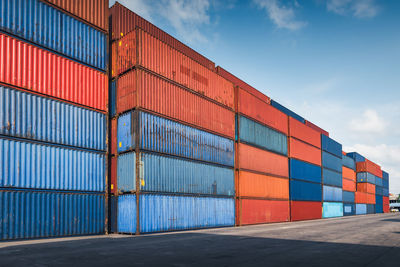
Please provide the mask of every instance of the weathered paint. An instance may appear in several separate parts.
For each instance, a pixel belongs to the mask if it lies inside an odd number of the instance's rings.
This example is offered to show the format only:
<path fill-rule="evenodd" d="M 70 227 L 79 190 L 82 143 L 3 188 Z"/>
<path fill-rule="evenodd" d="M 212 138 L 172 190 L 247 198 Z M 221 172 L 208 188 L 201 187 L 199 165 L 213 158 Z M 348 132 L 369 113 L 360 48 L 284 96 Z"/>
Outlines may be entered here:
<path fill-rule="evenodd" d="M 337 202 L 323 202 L 322 211 L 322 216 L 323 218 L 342 217 L 343 215 L 343 203 Z"/>
<path fill-rule="evenodd" d="M 329 186 L 324 185 L 323 188 L 323 201 L 329 201 L 342 202 L 343 196 L 342 189 L 340 188 Z"/>
<path fill-rule="evenodd" d="M 237 224 L 240 225 L 261 224 L 266 223 L 282 222 L 286 222 L 290 220 L 290 209 L 288 200 L 276 200 L 256 199 L 252 199 L 245 198 L 236 200 L 237 206 Z"/>
<path fill-rule="evenodd" d="M 368 213 L 367 212 L 367 205 L 365 204 L 356 204 L 356 215 L 360 215 Z"/>

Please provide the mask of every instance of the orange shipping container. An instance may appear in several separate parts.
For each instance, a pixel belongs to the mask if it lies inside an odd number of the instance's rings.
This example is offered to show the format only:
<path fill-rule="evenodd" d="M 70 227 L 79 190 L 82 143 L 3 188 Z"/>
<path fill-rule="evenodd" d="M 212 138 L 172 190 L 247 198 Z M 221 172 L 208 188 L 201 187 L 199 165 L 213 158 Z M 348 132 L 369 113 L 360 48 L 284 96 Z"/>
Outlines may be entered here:
<path fill-rule="evenodd" d="M 167 78 L 196 92 L 222 104 L 234 110 L 234 88 L 232 83 L 185 55 L 181 53 L 142 30 L 137 28 L 135 31 L 129 33 L 117 42 L 112 43 L 112 77 L 119 75 L 136 66 L 141 66 L 149 70 Z"/>
<path fill-rule="evenodd" d="M 238 164 L 237 168 L 244 170 L 250 170 L 272 175 L 280 176 L 284 177 L 288 177 L 288 158 L 284 156 L 280 155 L 265 150 L 259 149 L 242 143 L 238 143 L 236 152 L 238 159 Z"/>
<path fill-rule="evenodd" d="M 304 220 L 321 219 L 322 217 L 322 203 L 320 202 L 306 201 L 291 201 L 290 204 L 291 204 L 290 208 L 291 212 L 291 221 L 300 221 Z"/>
<path fill-rule="evenodd" d="M 355 203 L 362 204 L 375 204 L 375 194 L 371 194 L 363 192 L 356 191 L 355 194 Z"/>
<path fill-rule="evenodd" d="M 342 169 L 342 177 L 346 179 L 349 179 L 355 182 L 356 182 L 356 172 L 354 170 L 343 166 Z"/>
<path fill-rule="evenodd" d="M 235 116 L 234 112 L 217 104 L 190 92 L 168 81 L 150 73 L 140 69 L 135 69 L 118 78 L 116 86 L 117 96 L 117 103 L 116 107 L 119 114 L 128 110 L 138 107 L 161 114 L 167 117 L 175 119 L 192 125 L 197 128 L 201 128 L 230 138 L 234 138 L 235 130 Z"/>
<path fill-rule="evenodd" d="M 375 185 L 368 183 L 357 183 L 357 191 L 359 192 L 363 192 L 368 193 L 375 194 Z"/>
<path fill-rule="evenodd" d="M 317 131 L 329 137 L 329 132 L 326 131 L 314 124 L 309 121 L 306 120 L 305 123 L 305 125 L 310 126 L 308 127 L 312 128 Z"/>
<path fill-rule="evenodd" d="M 289 135 L 303 141 L 316 147 L 321 148 L 321 134 L 313 129 L 304 124 L 297 120 L 291 117 L 289 117 Z"/>
<path fill-rule="evenodd" d="M 357 162 L 356 167 L 357 172 L 368 172 L 382 178 L 382 171 L 380 166 L 367 159 L 366 158 L 365 162 Z"/>
<path fill-rule="evenodd" d="M 241 197 L 252 197 L 274 199 L 289 199 L 289 179 L 285 178 L 280 178 L 244 171 L 239 171 L 238 188 L 237 194 Z"/>
<path fill-rule="evenodd" d="M 345 178 L 342 179 L 342 184 L 343 190 L 348 191 L 355 192 L 356 190 L 356 182 L 352 181 L 354 180 L 349 180 Z"/>
<path fill-rule="evenodd" d="M 290 216 L 289 201 L 262 200 L 258 199 L 238 199 L 237 202 L 237 213 L 236 211 L 237 219 L 237 225 L 242 225 L 257 224 L 279 222 L 285 222 L 289 221 Z"/>
<path fill-rule="evenodd" d="M 290 146 L 289 151 L 289 156 L 290 158 L 294 158 L 311 163 L 316 165 L 321 166 L 321 150 L 296 139 L 290 138 L 289 145 Z"/>

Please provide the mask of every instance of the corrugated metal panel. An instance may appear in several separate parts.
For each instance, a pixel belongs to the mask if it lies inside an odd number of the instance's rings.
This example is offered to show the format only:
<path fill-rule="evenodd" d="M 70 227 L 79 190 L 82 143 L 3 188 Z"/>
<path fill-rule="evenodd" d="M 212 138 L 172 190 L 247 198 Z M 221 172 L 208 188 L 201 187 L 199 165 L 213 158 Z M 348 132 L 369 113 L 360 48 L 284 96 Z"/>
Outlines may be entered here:
<path fill-rule="evenodd" d="M 342 169 L 342 177 L 346 179 L 352 180 L 352 181 L 356 182 L 356 172 L 353 170 L 343 166 Z"/>
<path fill-rule="evenodd" d="M 383 213 L 383 204 L 376 204 L 375 207 L 375 212 L 373 213 Z"/>
<path fill-rule="evenodd" d="M 140 197 L 140 232 L 144 233 L 201 228 L 206 228 L 228 226 L 233 226 L 235 222 L 235 204 L 233 198 L 190 197 L 186 196 L 176 196 L 147 194 L 142 194 Z"/>
<path fill-rule="evenodd" d="M 361 173 L 357 173 L 357 182 L 359 183 L 363 183 L 367 182 L 373 184 L 375 184 L 375 176 L 373 174 L 366 172 L 359 172 Z"/>
<path fill-rule="evenodd" d="M 289 221 L 290 214 L 289 201 L 261 200 L 263 199 L 241 199 L 237 201 L 237 205 L 238 220 L 237 224 L 242 225 L 257 224 L 268 223 L 281 222 L 285 222 Z"/>
<path fill-rule="evenodd" d="M 384 188 L 388 188 L 389 186 L 389 181 L 384 179 L 382 181 L 382 185 Z"/>
<path fill-rule="evenodd" d="M 346 216 L 350 216 L 355 215 L 356 211 L 356 204 L 351 204 L 345 203 L 347 204 L 343 204 L 343 215 Z"/>
<path fill-rule="evenodd" d="M 116 217 L 117 223 L 117 228 L 119 233 L 136 233 L 137 223 L 137 208 L 136 195 L 122 195 L 117 197 L 118 199 L 117 209 L 116 213 L 117 219 Z"/>
<path fill-rule="evenodd" d="M 293 179 L 308 181 L 319 183 L 321 183 L 322 180 L 321 167 L 302 161 L 295 159 L 289 159 L 290 173 L 290 178 Z"/>
<path fill-rule="evenodd" d="M 304 220 L 321 219 L 322 217 L 322 203 L 320 202 L 308 201 L 291 201 L 291 207 L 290 205 L 291 213 L 291 221 L 300 221 Z"/>
<path fill-rule="evenodd" d="M 342 165 L 355 171 L 356 169 L 356 164 L 354 159 L 353 158 L 346 155 L 342 155 Z"/>
<path fill-rule="evenodd" d="M 357 183 L 357 191 L 362 192 L 373 194 L 375 194 L 375 185 L 368 183 Z"/>
<path fill-rule="evenodd" d="M 116 114 L 116 82 L 115 80 L 110 82 L 109 93 L 109 114 L 111 118 L 115 116 Z"/>
<path fill-rule="evenodd" d="M 326 185 L 330 185 L 335 186 L 342 187 L 342 174 L 325 168 L 323 168 L 322 176 L 323 184 Z"/>
<path fill-rule="evenodd" d="M 107 63 L 107 52 L 106 48 L 107 36 L 103 33 L 76 19 L 38 0 L 0 0 L 0 17 L 5 18 L 0 21 L 0 29 L 6 32 L 27 40 L 76 60 L 106 71 Z"/>
<path fill-rule="evenodd" d="M 271 105 L 284 113 L 289 116 L 299 121 L 304 124 L 305 123 L 305 119 L 294 112 L 285 107 L 277 102 L 275 100 L 271 99 Z"/>
<path fill-rule="evenodd" d="M 229 137 L 233 139 L 235 135 L 235 116 L 234 112 L 195 94 L 148 72 L 139 69 L 130 71 L 117 79 L 117 113 L 120 114 L 135 107 L 139 107 L 195 126 L 216 133 Z"/>
<path fill-rule="evenodd" d="M 353 192 L 347 191 L 343 191 L 343 202 L 350 203 L 354 203 L 355 201 L 355 193 Z"/>
<path fill-rule="evenodd" d="M 389 199 L 386 195 L 386 198 L 384 195 L 383 200 L 383 212 L 386 213 L 390 212 L 389 203 Z"/>
<path fill-rule="evenodd" d="M 105 191 L 105 155 L 82 150 L 76 150 L 60 147 L 22 141 L 0 138 L 0 176 L 0 187 L 10 187 L 63 190 L 96 191 Z"/>
<path fill-rule="evenodd" d="M 103 73 L 37 47 L 0 33 L 0 82 L 23 88 L 32 91 L 103 111 L 107 111 L 108 99 L 108 91 L 107 76 Z"/>
<path fill-rule="evenodd" d="M 234 166 L 234 142 L 232 140 L 203 131 L 160 117 L 147 113 L 139 112 L 139 120 L 141 141 L 140 148 L 146 150 L 169 154 L 187 158 L 205 161 L 230 166 Z M 135 137 L 134 122 L 135 112 L 130 112 L 119 117 L 118 122 L 118 152 L 123 152 L 135 148 Z"/>
<path fill-rule="evenodd" d="M 26 191 L 8 191 L 0 190 L 0 240 L 25 239 L 29 238 L 56 237 L 74 235 L 103 234 L 105 226 L 105 200 L 104 195 L 88 194 L 73 194 Z"/>
<path fill-rule="evenodd" d="M 136 189 L 136 154 L 137 153 L 133 152 L 132 153 L 128 153 L 124 154 L 118 156 L 117 161 L 117 184 L 118 192 L 126 192 L 135 191 Z"/>
<path fill-rule="evenodd" d="M 110 147 L 110 153 L 111 155 L 115 155 L 118 153 L 117 150 L 117 138 L 118 140 L 117 131 L 117 118 L 113 118 L 109 124 L 109 127 L 111 127 L 111 131 L 110 136 L 108 139 L 111 144 Z"/>
<path fill-rule="evenodd" d="M 117 181 L 117 158 L 116 156 L 112 156 L 110 162 L 109 169 L 111 169 L 110 172 L 110 190 L 112 194 L 116 194 L 118 189 L 117 186 L 118 186 Z"/>
<path fill-rule="evenodd" d="M 378 186 L 382 186 L 383 185 L 382 178 L 376 177 L 375 178 L 375 184 Z"/>
<path fill-rule="evenodd" d="M 356 203 L 365 204 L 375 204 L 375 194 L 373 194 L 362 192 L 356 191 L 355 194 L 355 201 Z"/>
<path fill-rule="evenodd" d="M 287 141 L 287 136 L 270 128 L 260 124 L 243 116 L 239 116 L 239 136 L 242 142 L 243 141 L 257 146 L 280 154 L 287 155 L 287 150 L 288 146 Z"/>
<path fill-rule="evenodd" d="M 378 205 L 379 204 L 383 204 L 383 197 L 381 196 L 375 196 L 376 202 L 374 202 Z"/>
<path fill-rule="evenodd" d="M 315 130 L 319 132 L 324 135 L 328 136 L 329 138 L 329 132 L 328 132 L 324 130 L 318 126 L 309 121 L 306 120 L 305 122 L 305 126 L 306 125 Z"/>
<path fill-rule="evenodd" d="M 323 202 L 322 213 L 322 217 L 325 218 L 339 217 L 343 216 L 343 203 L 325 202 Z"/>
<path fill-rule="evenodd" d="M 356 152 L 352 152 L 350 153 L 346 153 L 346 155 L 354 159 L 356 163 L 357 162 L 361 162 L 365 161 L 365 157 L 364 157 L 358 153 Z"/>
<path fill-rule="evenodd" d="M 104 151 L 106 150 L 106 116 L 101 113 L 68 104 L 32 94 L 5 87 L 0 85 L 0 134 L 66 145 Z"/>
<path fill-rule="evenodd" d="M 382 177 L 382 171 L 380 166 L 366 159 L 366 161 L 364 162 L 357 162 L 356 167 L 356 171 L 359 172 L 368 172 L 374 174 L 375 176 Z"/>
<path fill-rule="evenodd" d="M 311 163 L 316 165 L 321 166 L 321 150 L 315 147 L 298 140 L 293 138 L 290 138 L 289 143 L 290 148 L 289 151 L 289 157 L 294 158 Z"/>
<path fill-rule="evenodd" d="M 387 172 L 383 171 L 382 172 L 382 178 L 388 180 L 389 178 L 389 174 Z"/>
<path fill-rule="evenodd" d="M 383 196 L 383 188 L 378 186 L 376 186 L 375 190 L 375 194 L 381 196 Z"/>
<path fill-rule="evenodd" d="M 342 186 L 343 190 L 355 192 L 353 191 L 356 191 L 356 182 L 355 182 L 351 180 L 346 179 L 342 179 Z"/>
<path fill-rule="evenodd" d="M 328 137 L 324 135 L 321 135 L 321 146 L 322 150 L 323 150 L 337 156 L 338 157 L 342 158 L 342 145 L 339 143 Z"/>
<path fill-rule="evenodd" d="M 374 214 L 375 212 L 375 205 L 373 204 L 367 204 L 367 214 Z"/>
<path fill-rule="evenodd" d="M 340 173 L 342 172 L 342 159 L 335 156 L 331 154 L 324 151 L 322 151 L 322 166 L 329 169 L 333 170 Z"/>
<path fill-rule="evenodd" d="M 252 197 L 274 199 L 289 199 L 289 180 L 286 178 L 280 178 L 243 171 L 238 172 L 239 177 L 238 180 L 238 189 L 237 196 L 246 197 Z"/>
<path fill-rule="evenodd" d="M 290 182 L 290 200 L 299 201 L 322 201 L 322 185 L 317 183 L 313 183 L 302 181 L 295 180 L 291 179 Z"/>
<path fill-rule="evenodd" d="M 326 201 L 332 201 L 341 202 L 343 198 L 343 192 L 341 188 L 334 187 L 323 185 L 323 200 Z"/>
<path fill-rule="evenodd" d="M 289 117 L 289 135 L 307 143 L 317 147 L 321 149 L 321 140 L 320 133 L 311 128 L 295 119 L 291 117 Z"/>
<path fill-rule="evenodd" d="M 365 204 L 356 204 L 356 215 L 360 215 L 368 213 L 367 212 L 367 205 Z"/>

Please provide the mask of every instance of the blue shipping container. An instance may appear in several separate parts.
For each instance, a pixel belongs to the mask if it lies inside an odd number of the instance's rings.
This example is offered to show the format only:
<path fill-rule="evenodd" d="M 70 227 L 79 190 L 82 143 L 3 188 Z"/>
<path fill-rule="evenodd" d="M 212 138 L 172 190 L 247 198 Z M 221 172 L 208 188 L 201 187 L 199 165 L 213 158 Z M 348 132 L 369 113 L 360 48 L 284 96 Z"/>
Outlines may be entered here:
<path fill-rule="evenodd" d="M 376 186 L 375 189 L 375 194 L 381 196 L 383 195 L 383 188 L 379 186 Z"/>
<path fill-rule="evenodd" d="M 194 194 L 234 196 L 235 192 L 234 175 L 234 169 L 222 167 L 197 162 L 180 158 L 166 156 L 149 153 L 141 153 L 140 162 L 140 168 L 139 172 L 141 176 L 140 185 L 140 190 L 147 192 L 181 193 L 184 194 Z M 123 192 L 136 190 L 135 152 L 123 154 L 118 157 L 118 190 Z"/>
<path fill-rule="evenodd" d="M 389 181 L 385 179 L 382 179 L 382 185 L 384 188 L 388 188 L 389 186 Z"/>
<path fill-rule="evenodd" d="M 360 172 L 358 173 L 357 174 L 357 182 L 359 183 L 363 183 L 367 182 L 368 183 L 375 184 L 375 176 L 373 174 L 366 172 Z"/>
<path fill-rule="evenodd" d="M 355 192 L 345 191 L 343 191 L 343 202 L 348 203 L 354 203 L 355 201 Z"/>
<path fill-rule="evenodd" d="M 6 135 L 71 146 L 104 151 L 106 150 L 106 115 L 97 112 L 36 95 L 5 87 L 0 85 L 0 135 Z"/>
<path fill-rule="evenodd" d="M 375 176 L 375 185 L 378 186 L 383 186 L 383 183 L 382 178 Z"/>
<path fill-rule="evenodd" d="M 390 179 L 389 178 L 389 174 L 387 172 L 383 171 L 382 172 L 382 178 L 386 180 Z"/>
<path fill-rule="evenodd" d="M 135 142 L 136 130 L 134 128 L 134 122 L 135 112 L 138 112 L 141 138 L 140 143 L 140 149 L 169 154 L 182 157 L 209 162 L 234 167 L 234 141 L 223 137 L 200 130 L 163 118 L 148 113 L 135 111 L 127 113 L 119 117 L 118 122 L 118 151 L 119 153 L 131 150 L 135 148 Z"/>
<path fill-rule="evenodd" d="M 116 80 L 110 82 L 109 91 L 109 109 L 110 117 L 113 118 L 116 114 Z"/>
<path fill-rule="evenodd" d="M 389 195 L 389 189 L 387 188 L 383 188 L 383 196 L 388 197 Z"/>
<path fill-rule="evenodd" d="M 342 165 L 355 171 L 356 171 L 356 164 L 354 159 L 353 158 L 346 155 L 342 155 Z"/>
<path fill-rule="evenodd" d="M 327 201 L 342 202 L 343 198 L 343 192 L 341 188 L 333 187 L 324 185 L 323 188 L 323 201 Z"/>
<path fill-rule="evenodd" d="M 104 195 L 90 194 L 72 194 L 48 192 L 24 191 L 26 190 L 7 191 L 1 190 L 0 195 L 0 240 L 24 239 L 31 238 L 54 237 L 77 235 L 103 234 L 105 227 L 105 199 Z"/>
<path fill-rule="evenodd" d="M 73 59 L 102 70 L 106 70 L 107 62 L 107 35 L 53 7 L 38 0 L 0 0 L 0 26 L 0 30 L 14 35 L 64 55 Z"/>
<path fill-rule="evenodd" d="M 322 199 L 322 188 L 321 184 L 302 181 L 291 179 L 290 180 L 290 200 L 297 201 L 321 201 Z"/>
<path fill-rule="evenodd" d="M 330 153 L 337 156 L 337 157 L 342 158 L 342 145 L 339 143 L 328 137 L 324 135 L 321 135 L 321 146 L 322 150 Z"/>
<path fill-rule="evenodd" d="M 239 116 L 239 136 L 241 141 L 272 151 L 283 155 L 287 155 L 287 150 L 288 146 L 287 141 L 287 136 L 270 128 L 258 123 L 243 116 Z"/>
<path fill-rule="evenodd" d="M 322 181 L 321 167 L 302 161 L 295 159 L 289 159 L 290 177 L 290 178 L 300 180 L 308 181 L 312 182 L 321 183 Z"/>
<path fill-rule="evenodd" d="M 383 213 L 383 204 L 375 204 L 375 213 Z"/>
<path fill-rule="evenodd" d="M 122 195 L 117 197 L 118 202 L 116 208 L 118 209 L 113 213 L 117 215 L 116 221 L 117 221 L 117 232 L 122 233 L 136 233 L 137 223 L 137 210 L 136 195 Z"/>
<path fill-rule="evenodd" d="M 337 172 L 342 173 L 342 158 L 337 157 L 327 152 L 323 151 L 322 152 L 322 166 L 329 169 L 333 170 Z"/>
<path fill-rule="evenodd" d="M 346 216 L 350 216 L 355 215 L 356 206 L 357 205 L 353 204 L 344 203 L 343 206 L 343 215 Z"/>
<path fill-rule="evenodd" d="M 364 157 L 358 153 L 356 152 L 352 152 L 350 153 L 346 153 L 346 155 L 354 159 L 356 163 L 357 162 L 363 162 L 365 161 L 365 157 Z"/>
<path fill-rule="evenodd" d="M 342 217 L 343 215 L 343 203 L 337 202 L 323 202 L 322 215 L 323 218 Z"/>
<path fill-rule="evenodd" d="M 271 105 L 282 112 L 291 117 L 305 124 L 305 119 L 299 115 L 287 108 L 275 101 L 271 99 Z"/>
<path fill-rule="evenodd" d="M 375 212 L 375 205 L 373 204 L 367 204 L 367 214 L 374 214 Z"/>
<path fill-rule="evenodd" d="M 322 177 L 324 186 L 325 185 L 330 185 L 335 186 L 342 187 L 342 173 L 337 172 L 324 168 L 323 167 L 323 172 Z"/>
<path fill-rule="evenodd" d="M 0 187 L 48 189 L 56 190 L 105 191 L 105 154 L 95 153 L 88 151 L 71 149 L 63 147 L 42 144 L 2 138 L 0 136 Z"/>
<path fill-rule="evenodd" d="M 356 204 L 356 215 L 362 215 L 367 213 L 367 204 Z"/>

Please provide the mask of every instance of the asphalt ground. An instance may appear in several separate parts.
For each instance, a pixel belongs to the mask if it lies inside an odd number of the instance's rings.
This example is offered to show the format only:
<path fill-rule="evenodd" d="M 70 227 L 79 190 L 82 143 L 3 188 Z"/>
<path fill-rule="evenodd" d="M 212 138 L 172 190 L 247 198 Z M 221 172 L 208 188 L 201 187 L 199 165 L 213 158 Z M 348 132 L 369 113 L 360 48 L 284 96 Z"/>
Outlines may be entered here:
<path fill-rule="evenodd" d="M 392 214 L 378 214 L 288 223 L 284 223 L 178 232 L 136 236 L 116 235 L 46 239 L 12 242 L 0 242 L 0 266 L 128 266 L 295 266 L 333 266 L 337 267 L 348 266 L 400 266 L 400 213 Z"/>

